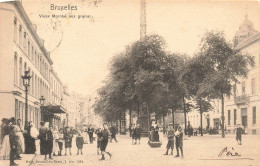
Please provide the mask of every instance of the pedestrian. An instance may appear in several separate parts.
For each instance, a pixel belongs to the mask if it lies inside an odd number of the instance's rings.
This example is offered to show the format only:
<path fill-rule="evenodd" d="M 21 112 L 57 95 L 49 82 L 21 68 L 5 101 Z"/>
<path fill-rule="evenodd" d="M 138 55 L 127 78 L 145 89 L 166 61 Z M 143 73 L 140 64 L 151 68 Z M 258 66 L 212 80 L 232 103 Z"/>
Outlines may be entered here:
<path fill-rule="evenodd" d="M 133 124 L 132 128 L 131 126 L 132 136 L 132 146 L 134 144 L 136 137 L 135 128 L 135 124 Z"/>
<path fill-rule="evenodd" d="M 19 131 L 21 132 L 17 133 L 21 136 L 19 136 L 21 140 L 22 149 L 22 153 L 25 153 L 25 142 L 23 134 L 24 132 L 24 127 L 22 126 L 21 119 L 17 119 L 17 126 L 19 127 Z"/>
<path fill-rule="evenodd" d="M 112 125 L 110 129 L 111 136 L 110 141 L 111 144 L 113 139 L 117 142 L 116 143 L 118 142 L 116 138 L 117 131 L 115 126 Z"/>
<path fill-rule="evenodd" d="M 102 158 L 99 160 L 105 160 L 105 153 L 109 155 L 110 159 L 112 156 L 113 155 L 109 152 L 106 152 L 106 149 L 108 142 L 110 134 L 108 128 L 108 126 L 105 122 L 103 125 L 103 129 L 101 133 L 101 148 L 100 146 Z"/>
<path fill-rule="evenodd" d="M 15 160 L 18 153 L 18 141 L 15 133 L 16 133 L 14 124 L 13 120 L 10 120 L 9 127 L 10 127 L 9 130 L 9 137 L 10 153 L 10 166 L 14 166 L 18 165 L 13 161 Z"/>
<path fill-rule="evenodd" d="M 58 142 L 59 150 L 58 155 L 61 156 L 62 156 L 63 144 L 64 144 L 63 141 L 64 143 L 63 129 L 60 129 L 58 136 L 59 136 Z"/>
<path fill-rule="evenodd" d="M 11 124 L 10 119 L 8 119 L 4 118 L 3 120 L 2 118 L 2 124 L 4 124 L 0 127 L 2 127 L 2 135 L 3 139 L 1 148 L 0 153 L 0 160 L 9 160 L 10 158 L 10 142 L 9 135 L 11 128 Z"/>
<path fill-rule="evenodd" d="M 192 134 L 192 133 L 191 130 L 192 132 L 192 127 L 190 123 L 190 121 L 188 121 L 187 130 L 188 136 L 189 138 Z"/>
<path fill-rule="evenodd" d="M 67 155 L 67 149 L 69 148 L 70 155 L 73 155 L 71 153 L 72 141 L 73 135 L 71 131 L 69 131 L 69 127 L 65 127 L 64 135 L 65 147 L 65 155 Z"/>
<path fill-rule="evenodd" d="M 21 134 L 20 128 L 16 125 L 16 121 L 14 117 L 13 117 L 10 119 L 11 123 L 11 129 L 9 134 L 9 138 L 11 133 L 12 134 L 12 138 L 13 137 L 16 150 L 15 151 L 14 159 L 19 159 L 20 161 L 21 157 L 20 154 L 24 153 L 23 152 L 21 138 L 22 132 Z"/>
<path fill-rule="evenodd" d="M 240 125 L 241 124 L 238 124 L 236 130 L 235 129 L 236 135 L 236 139 L 239 145 L 242 145 L 242 134 L 243 130 Z"/>
<path fill-rule="evenodd" d="M 169 124 L 169 128 L 167 134 L 168 142 L 166 147 L 166 151 L 165 155 L 169 155 L 168 154 L 169 149 L 171 149 L 171 155 L 173 155 L 174 143 L 174 134 L 175 132 L 173 128 L 173 124 Z"/>
<path fill-rule="evenodd" d="M 140 144 L 141 133 L 142 131 L 139 124 L 138 123 L 135 129 L 134 128 L 135 140 L 135 144 L 137 144 L 137 138 L 139 140 L 138 144 Z"/>
<path fill-rule="evenodd" d="M 81 151 L 81 155 L 83 155 L 82 149 L 83 149 L 84 140 L 82 134 L 80 130 L 78 130 L 78 136 L 76 138 L 77 154 L 78 155 L 79 155 L 79 151 Z"/>
<path fill-rule="evenodd" d="M 82 135 L 83 133 L 84 144 L 88 144 L 89 140 L 88 128 L 84 129 Z"/>
<path fill-rule="evenodd" d="M 48 140 L 48 130 L 45 124 L 45 122 L 40 122 L 41 127 L 39 129 L 39 134 L 38 138 L 40 139 L 40 153 L 41 155 L 45 155 L 44 161 L 45 160 L 47 160 L 48 148 L 49 145 L 47 144 L 49 143 Z"/>
<path fill-rule="evenodd" d="M 53 152 L 52 152 L 54 157 L 55 155 L 56 157 L 56 153 L 58 156 L 59 151 L 59 147 L 58 143 L 59 139 L 59 132 L 56 126 L 55 125 L 53 132 Z"/>
<path fill-rule="evenodd" d="M 98 155 L 101 147 L 101 128 L 98 128 L 95 132 L 95 133 L 97 136 L 97 153 Z"/>
<path fill-rule="evenodd" d="M 179 148 L 181 151 L 181 155 L 182 159 L 184 157 L 183 154 L 183 131 L 181 127 L 181 123 L 179 121 L 177 124 L 175 135 L 176 141 L 176 145 L 177 155 L 174 157 L 180 157 L 179 152 Z"/>
<path fill-rule="evenodd" d="M 25 153 L 28 154 L 35 154 L 36 150 L 35 140 L 37 139 L 39 133 L 37 129 L 35 128 L 33 123 L 30 121 L 28 124 L 27 133 L 27 137 L 26 148 Z"/>
<path fill-rule="evenodd" d="M 89 139 L 91 145 L 93 143 L 93 139 L 94 127 L 93 129 L 92 124 L 88 129 Z"/>

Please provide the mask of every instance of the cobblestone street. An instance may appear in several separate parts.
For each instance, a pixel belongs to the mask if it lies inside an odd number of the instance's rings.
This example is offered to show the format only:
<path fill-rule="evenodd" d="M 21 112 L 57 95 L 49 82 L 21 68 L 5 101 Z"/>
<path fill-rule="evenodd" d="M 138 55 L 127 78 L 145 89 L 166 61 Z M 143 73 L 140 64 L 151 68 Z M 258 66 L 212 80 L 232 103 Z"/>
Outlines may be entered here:
<path fill-rule="evenodd" d="M 233 165 L 240 166 L 259 165 L 260 160 L 256 157 L 260 155 L 260 145 L 259 136 L 255 136 L 249 135 L 243 136 L 243 145 L 237 145 L 233 135 L 227 135 L 225 139 L 220 138 L 220 135 L 212 135 L 214 136 L 205 135 L 204 137 L 196 136 L 188 138 L 184 140 L 184 158 L 176 158 L 172 155 L 164 156 L 167 139 L 163 136 L 161 148 L 151 148 L 147 143 L 147 138 L 142 138 L 140 145 L 132 145 L 131 140 L 129 136 L 118 136 L 119 143 L 108 143 L 107 151 L 111 152 L 113 155 L 111 159 L 107 156 L 105 161 L 101 161 L 98 159 L 102 156 L 96 154 L 96 141 L 92 144 L 84 144 L 83 155 L 76 155 L 77 152 L 75 142 L 74 142 L 72 150 L 72 155 L 64 156 L 54 156 L 52 160 L 44 161 L 44 156 L 36 155 L 33 160 L 27 159 L 29 157 L 25 157 L 21 160 L 16 162 L 20 165 L 35 165 L 50 166 L 59 164 L 60 165 L 67 165 L 68 163 L 71 165 L 83 166 L 104 165 L 108 166 L 119 165 L 130 166 L 153 165 L 178 165 L 188 165 L 197 166 L 203 165 L 207 166 L 211 165 Z M 219 154 L 226 146 L 233 155 L 236 151 L 240 156 L 226 156 L 226 152 L 220 157 L 218 157 Z M 3 165 L 9 164 L 9 161 L 3 161 Z M 176 155 L 176 149 L 174 149 L 174 155 Z"/>

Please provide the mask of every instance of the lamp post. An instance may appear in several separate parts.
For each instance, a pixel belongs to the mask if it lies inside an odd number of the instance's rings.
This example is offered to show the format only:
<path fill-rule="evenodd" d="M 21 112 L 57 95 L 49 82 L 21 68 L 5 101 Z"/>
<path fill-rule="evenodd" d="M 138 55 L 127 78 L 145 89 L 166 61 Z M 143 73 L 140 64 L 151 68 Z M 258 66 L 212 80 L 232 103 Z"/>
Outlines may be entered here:
<path fill-rule="evenodd" d="M 41 115 L 41 121 L 43 121 L 43 108 L 45 100 L 45 97 L 43 96 L 41 96 L 39 100 L 40 100 L 40 103 L 41 107 L 40 105 Z"/>
<path fill-rule="evenodd" d="M 28 89 L 30 85 L 30 81 L 31 77 L 30 74 L 30 70 L 26 70 L 28 71 L 24 71 L 24 76 L 22 76 L 23 82 L 23 84 L 25 88 L 25 125 L 27 128 L 28 122 Z"/>

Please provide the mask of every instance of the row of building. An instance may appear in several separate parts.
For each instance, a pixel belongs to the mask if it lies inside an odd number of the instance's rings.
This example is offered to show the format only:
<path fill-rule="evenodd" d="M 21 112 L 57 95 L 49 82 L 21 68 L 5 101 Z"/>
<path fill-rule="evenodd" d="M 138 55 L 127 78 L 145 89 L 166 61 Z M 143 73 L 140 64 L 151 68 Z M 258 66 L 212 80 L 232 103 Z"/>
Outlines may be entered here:
<path fill-rule="evenodd" d="M 248 78 L 238 78 L 239 83 L 233 84 L 231 96 L 225 96 L 224 109 L 225 122 L 225 126 L 226 132 L 231 134 L 235 133 L 235 128 L 240 124 L 244 129 L 247 134 L 260 134 L 260 33 L 254 29 L 253 23 L 249 20 L 247 14 L 235 35 L 234 40 L 234 45 L 236 50 L 246 53 L 254 58 L 255 66 L 249 69 Z M 213 110 L 203 113 L 203 128 L 219 128 L 221 123 L 221 101 L 219 100 L 212 101 Z M 188 120 L 194 128 L 198 128 L 200 125 L 200 116 L 198 111 L 193 111 L 187 114 Z"/>
<path fill-rule="evenodd" d="M 0 18 L 1 22 L 0 27 L 1 32 L 0 37 L 0 43 L 1 47 L 0 52 L 0 111 L 1 109 L 0 119 L 14 117 L 17 119 L 21 119 L 23 125 L 25 125 L 25 119 L 34 123 L 36 127 L 39 127 L 41 121 L 48 121 L 51 125 L 59 127 L 70 126 L 76 128 L 79 123 L 84 119 L 84 115 L 91 110 L 89 97 L 84 97 L 69 93 L 68 89 L 64 85 L 53 68 L 53 62 L 44 45 L 44 40 L 39 37 L 37 33 L 37 26 L 32 23 L 25 11 L 20 1 L 0 3 Z M 25 95 L 26 95 L 22 77 L 25 73 L 25 71 L 30 71 L 29 73 L 31 77 L 28 89 L 28 110 L 26 113 L 25 104 Z M 46 99 L 42 106 L 40 99 L 42 95 Z"/>

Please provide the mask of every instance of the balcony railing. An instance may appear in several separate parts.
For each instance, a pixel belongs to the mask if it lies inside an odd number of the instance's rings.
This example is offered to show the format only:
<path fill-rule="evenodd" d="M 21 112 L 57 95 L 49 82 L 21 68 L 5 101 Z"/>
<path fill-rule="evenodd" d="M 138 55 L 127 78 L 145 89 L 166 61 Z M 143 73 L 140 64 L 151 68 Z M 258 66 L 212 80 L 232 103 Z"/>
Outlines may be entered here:
<path fill-rule="evenodd" d="M 236 105 L 245 104 L 249 103 L 250 101 L 250 100 L 249 96 L 245 95 L 241 95 L 243 96 L 238 96 L 234 97 L 234 101 Z"/>

